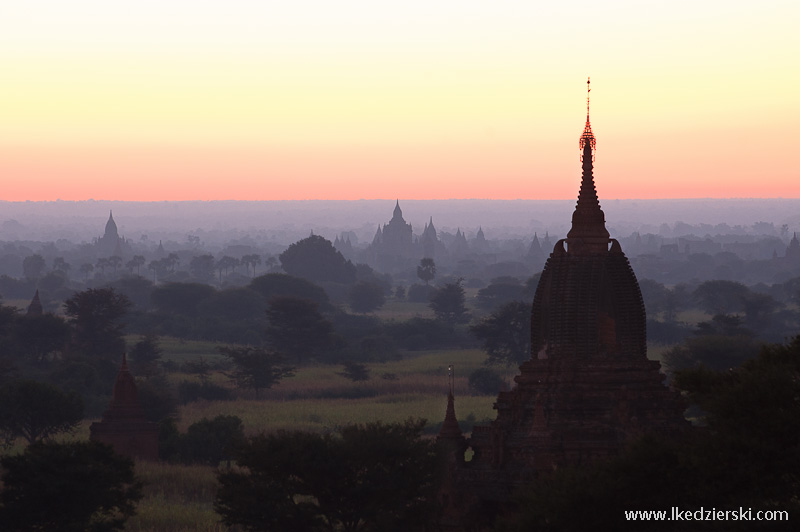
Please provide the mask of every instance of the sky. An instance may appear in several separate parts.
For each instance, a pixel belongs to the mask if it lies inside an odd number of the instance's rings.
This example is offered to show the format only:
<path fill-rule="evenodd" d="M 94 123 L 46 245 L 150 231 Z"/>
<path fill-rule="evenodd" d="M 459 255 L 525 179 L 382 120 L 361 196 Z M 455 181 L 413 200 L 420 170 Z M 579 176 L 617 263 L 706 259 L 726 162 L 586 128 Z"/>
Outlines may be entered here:
<path fill-rule="evenodd" d="M 597 141 L 595 176 L 600 198 L 800 197 L 798 86 L 800 82 L 800 1 L 645 0 L 542 1 L 354 0 L 166 1 L 0 0 L 0 200 L 22 201 L 103 199 L 145 201 L 177 200 L 432 199 L 575 199 L 580 179 L 578 141 L 586 119 L 586 77 L 591 76 L 591 122 Z"/>

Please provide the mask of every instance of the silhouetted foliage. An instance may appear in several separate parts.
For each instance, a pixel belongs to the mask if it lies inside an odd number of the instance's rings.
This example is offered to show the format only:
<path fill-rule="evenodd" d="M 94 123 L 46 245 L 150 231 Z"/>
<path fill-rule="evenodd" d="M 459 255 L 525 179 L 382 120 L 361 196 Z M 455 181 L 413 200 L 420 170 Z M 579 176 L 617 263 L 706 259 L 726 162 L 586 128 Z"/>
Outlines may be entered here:
<path fill-rule="evenodd" d="M 522 301 L 525 290 L 525 288 L 517 278 L 507 276 L 503 276 L 491 280 L 490 284 L 486 287 L 479 290 L 476 299 L 477 305 L 483 309 L 490 310 L 513 301 Z"/>
<path fill-rule="evenodd" d="M 469 320 L 469 317 L 465 303 L 465 294 L 461 278 L 455 282 L 446 284 L 442 287 L 435 290 L 430 299 L 430 306 L 433 310 L 437 318 L 450 324 L 463 323 Z"/>
<path fill-rule="evenodd" d="M 217 467 L 220 462 L 231 459 L 236 448 L 244 442 L 244 433 L 242 421 L 238 416 L 220 415 L 210 420 L 205 418 L 189 426 L 185 434 L 180 434 L 173 420 L 166 420 L 161 423 L 159 439 L 160 443 L 160 457 L 171 462 L 179 462 L 187 464 L 203 464 Z"/>
<path fill-rule="evenodd" d="M 354 382 L 361 381 L 369 380 L 369 369 L 362 363 L 350 360 L 348 360 L 343 363 L 343 371 L 336 373 Z"/>
<path fill-rule="evenodd" d="M 428 285 L 430 281 L 434 279 L 436 275 L 436 266 L 434 260 L 431 258 L 422 258 L 419 265 L 417 267 L 417 277 L 424 281 Z"/>
<path fill-rule="evenodd" d="M 63 318 L 50 313 L 38 315 L 24 315 L 16 316 L 12 325 L 11 344 L 11 349 L 21 356 L 35 363 L 42 363 L 46 362 L 56 355 L 64 351 L 70 339 L 71 329 Z"/>
<path fill-rule="evenodd" d="M 700 364 L 716 370 L 722 370 L 738 366 L 745 360 L 756 356 L 762 344 L 757 341 L 753 332 L 743 326 L 741 318 L 734 315 L 721 314 L 715 316 L 709 321 L 699 323 L 693 335 L 685 339 L 683 343 L 672 348 L 664 354 L 664 363 L 670 371 L 691 367 Z"/>
<path fill-rule="evenodd" d="M 179 314 L 189 316 L 196 316 L 198 312 L 198 306 L 203 302 L 211 298 L 215 292 L 214 288 L 206 284 L 198 283 L 168 283 L 154 288 L 151 294 L 151 299 L 156 309 L 165 312 Z"/>
<path fill-rule="evenodd" d="M 157 335 L 150 333 L 141 338 L 130 350 L 128 354 L 131 363 L 131 367 L 135 374 L 141 376 L 150 377 L 158 372 L 158 366 L 163 352 L 159 345 L 159 339 Z"/>
<path fill-rule="evenodd" d="M 332 324 L 319 312 L 317 303 L 310 300 L 293 297 L 279 296 L 271 298 L 266 314 L 268 322 L 265 334 L 268 345 L 276 351 L 289 359 L 301 363 L 315 356 L 323 349 L 331 345 L 333 338 L 333 331 Z"/>
<path fill-rule="evenodd" d="M 409 287 L 407 294 L 407 297 L 409 301 L 420 303 L 429 303 L 431 295 L 433 294 L 435 289 L 428 285 L 414 284 Z"/>
<path fill-rule="evenodd" d="M 89 289 L 76 293 L 64 303 L 65 312 L 74 329 L 72 341 L 73 353 L 79 353 L 94 358 L 116 359 L 125 351 L 125 345 L 123 335 L 124 323 L 119 322 L 131 306 L 130 300 L 125 296 L 116 292 L 111 288 L 101 288 L 99 289 Z"/>
<path fill-rule="evenodd" d="M 42 275 L 46 266 L 46 262 L 42 256 L 38 254 L 34 254 L 26 257 L 23 261 L 22 266 L 24 276 L 29 280 L 38 280 Z"/>
<path fill-rule="evenodd" d="M 348 299 L 350 307 L 354 312 L 365 313 L 373 311 L 383 306 L 386 301 L 383 288 L 378 283 L 361 281 L 353 285 L 350 290 Z"/>
<path fill-rule="evenodd" d="M 323 308 L 329 306 L 329 300 L 328 296 L 322 288 L 306 279 L 281 273 L 271 273 L 254 278 L 249 285 L 250 289 L 261 295 L 265 302 L 267 302 L 276 296 L 289 296 L 311 300 L 316 302 Z"/>
<path fill-rule="evenodd" d="M 206 381 L 199 382 L 191 381 L 182 381 L 178 386 L 178 396 L 181 403 L 184 404 L 201 399 L 208 401 L 227 401 L 233 399 L 231 392 L 228 388 Z"/>
<path fill-rule="evenodd" d="M 137 383 L 137 397 L 145 416 L 149 421 L 158 422 L 167 417 L 175 416 L 177 409 L 177 402 L 174 390 L 171 384 L 164 375 L 158 375 Z"/>
<path fill-rule="evenodd" d="M 214 277 L 216 262 L 213 255 L 207 254 L 193 257 L 190 261 L 189 269 L 192 275 L 197 279 L 205 281 L 212 281 Z"/>
<path fill-rule="evenodd" d="M 290 245 L 279 257 L 283 270 L 290 275 L 304 278 L 316 282 L 330 282 L 348 284 L 355 282 L 356 278 L 356 268 L 350 261 L 345 259 L 340 252 L 335 249 L 330 241 L 318 235 L 312 235 Z"/>
<path fill-rule="evenodd" d="M 725 280 L 715 280 L 704 282 L 695 289 L 692 295 L 702 309 L 712 314 L 730 314 L 742 311 L 744 310 L 744 298 L 751 293 L 748 288 L 742 284 L 737 282 Z"/>
<path fill-rule="evenodd" d="M 531 339 L 530 335 L 531 305 L 520 301 L 513 301 L 500 307 L 478 323 L 470 326 L 470 332 L 482 342 L 482 348 L 486 351 L 488 356 L 487 363 L 501 363 L 509 366 L 521 363 L 531 357 Z"/>
<path fill-rule="evenodd" d="M 0 388 L 0 432 L 10 438 L 22 437 L 30 444 L 64 432 L 71 433 L 83 419 L 83 402 L 78 394 L 73 392 L 66 393 L 50 384 L 29 380 L 18 380 L 9 382 Z"/>
<path fill-rule="evenodd" d="M 494 371 L 488 368 L 478 368 L 469 374 L 469 388 L 476 393 L 486 395 L 495 395 L 505 387 L 505 381 Z"/>
<path fill-rule="evenodd" d="M 257 398 L 259 390 L 268 389 L 285 377 L 293 377 L 293 368 L 285 364 L 285 357 L 279 354 L 262 349 L 248 346 L 229 346 L 218 348 L 221 354 L 229 358 L 236 368 L 229 376 L 238 387 L 253 389 Z"/>
<path fill-rule="evenodd" d="M 419 531 L 430 521 L 434 507 L 434 484 L 438 459 L 434 442 L 421 436 L 425 422 L 409 420 L 404 423 L 353 425 L 342 428 L 337 434 L 316 434 L 301 432 L 281 432 L 251 437 L 235 456 L 240 470 L 222 471 L 219 475 L 220 487 L 214 507 L 227 525 L 240 525 L 246 530 L 314 530 L 327 526 L 334 530 L 355 531 Z"/>
<path fill-rule="evenodd" d="M 73 442 L 64 444 L 48 443 L 31 445 L 21 455 L 11 455 L 1 458 L 3 489 L 0 493 L 0 519 L 6 532 L 26 532 L 37 530 L 56 530 L 64 532 L 104 532 L 123 529 L 126 520 L 135 513 L 137 501 L 141 499 L 141 484 L 134 475 L 134 463 L 128 458 L 115 454 L 110 447 L 94 442 Z"/>
<path fill-rule="evenodd" d="M 112 288 L 118 293 L 125 295 L 131 302 L 134 308 L 142 310 L 150 308 L 151 304 L 151 293 L 154 287 L 152 281 L 143 277 L 126 275 L 108 284 L 107 287 Z"/>

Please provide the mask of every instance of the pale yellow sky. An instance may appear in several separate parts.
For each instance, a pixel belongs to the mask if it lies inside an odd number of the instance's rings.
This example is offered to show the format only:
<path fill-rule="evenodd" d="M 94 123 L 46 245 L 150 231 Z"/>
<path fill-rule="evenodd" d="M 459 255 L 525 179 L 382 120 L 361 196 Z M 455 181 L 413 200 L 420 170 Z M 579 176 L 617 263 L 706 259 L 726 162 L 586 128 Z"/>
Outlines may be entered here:
<path fill-rule="evenodd" d="M 0 3 L 0 171 L 8 184 L 0 199 L 171 199 L 566 198 L 576 195 L 579 172 L 577 144 L 585 116 L 585 77 L 592 75 L 592 123 L 598 139 L 596 174 L 600 197 L 800 197 L 800 180 L 792 154 L 800 137 L 795 129 L 800 109 L 795 94 L 800 76 L 800 9 L 795 2 L 642 1 L 564 2 L 553 5 L 525 2 L 341 2 L 35 1 Z"/>

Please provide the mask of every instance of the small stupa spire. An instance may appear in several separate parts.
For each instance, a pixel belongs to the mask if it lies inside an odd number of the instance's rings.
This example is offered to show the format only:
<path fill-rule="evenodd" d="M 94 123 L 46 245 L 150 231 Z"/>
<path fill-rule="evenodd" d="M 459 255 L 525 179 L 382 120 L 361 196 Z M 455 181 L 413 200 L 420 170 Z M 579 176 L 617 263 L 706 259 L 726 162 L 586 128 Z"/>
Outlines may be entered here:
<path fill-rule="evenodd" d="M 463 439 L 463 435 L 459 426 L 456 416 L 454 406 L 454 368 L 452 364 L 448 366 L 448 400 L 445 418 L 441 427 L 437 440 L 448 439 Z"/>

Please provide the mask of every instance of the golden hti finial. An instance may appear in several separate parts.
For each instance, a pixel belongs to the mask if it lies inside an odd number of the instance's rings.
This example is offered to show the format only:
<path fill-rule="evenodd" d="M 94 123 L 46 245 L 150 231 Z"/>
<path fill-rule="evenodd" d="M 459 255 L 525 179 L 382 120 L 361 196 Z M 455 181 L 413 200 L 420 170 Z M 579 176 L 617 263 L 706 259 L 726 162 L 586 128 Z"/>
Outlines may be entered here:
<path fill-rule="evenodd" d="M 589 115 L 590 101 L 590 94 L 591 90 L 590 85 L 590 77 L 587 77 L 587 120 Z"/>
<path fill-rule="evenodd" d="M 579 149 L 583 150 L 585 145 L 589 145 L 592 151 L 592 159 L 594 156 L 594 152 L 596 148 L 596 140 L 592 132 L 591 127 L 589 114 L 590 94 L 591 89 L 590 86 L 590 78 L 587 77 L 587 114 L 585 128 L 579 140 Z M 581 156 L 581 160 L 583 160 L 583 153 Z"/>

